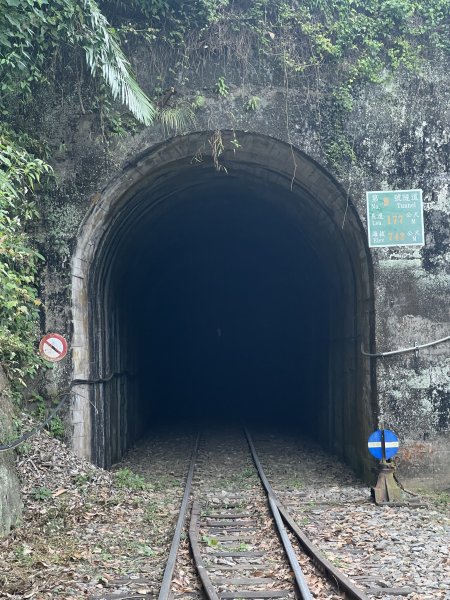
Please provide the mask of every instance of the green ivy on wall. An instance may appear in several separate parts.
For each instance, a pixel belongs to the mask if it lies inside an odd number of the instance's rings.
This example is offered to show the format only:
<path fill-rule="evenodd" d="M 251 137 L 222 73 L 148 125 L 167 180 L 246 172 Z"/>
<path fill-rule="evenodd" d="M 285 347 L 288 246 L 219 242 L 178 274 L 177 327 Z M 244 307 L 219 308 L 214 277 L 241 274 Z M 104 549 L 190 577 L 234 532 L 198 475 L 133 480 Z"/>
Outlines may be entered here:
<path fill-rule="evenodd" d="M 429 48 L 450 49 L 450 0 L 213 0 L 132 0 L 125 2 L 118 0 L 101 0 L 100 5 L 107 15 L 119 27 L 125 23 L 149 26 L 160 35 L 154 37 L 155 43 L 161 43 L 164 33 L 171 32 L 164 39 L 180 45 L 185 44 L 185 30 L 194 31 L 202 40 L 205 30 L 217 31 L 213 27 L 227 27 L 232 33 L 246 30 L 256 33 L 255 44 L 261 52 L 278 57 L 293 72 L 299 72 L 331 62 L 340 67 L 339 78 L 350 86 L 359 81 L 380 82 L 400 66 L 414 67 Z"/>
<path fill-rule="evenodd" d="M 110 97 L 120 99 L 138 120 L 148 125 L 154 120 L 156 109 L 135 81 L 128 62 L 119 45 L 115 33 L 93 0 L 0 0 L 0 112 L 2 124 L 0 128 L 0 362 L 15 386 L 25 385 L 28 378 L 35 375 L 41 362 L 36 351 L 39 317 L 38 274 L 43 258 L 36 250 L 28 232 L 29 225 L 39 218 L 39 198 L 35 191 L 51 173 L 45 150 L 45 140 L 35 140 L 27 134 L 26 110 L 32 107 L 37 90 L 56 81 L 61 72 L 63 54 L 83 56 L 91 77 L 100 77 L 109 91 Z"/>
<path fill-rule="evenodd" d="M 32 140 L 26 115 L 32 111 L 36 97 L 45 86 L 66 85 L 74 97 L 81 82 L 76 70 L 84 66 L 84 80 L 97 81 L 97 94 L 88 96 L 90 107 L 111 115 L 109 131 L 124 131 L 114 100 L 120 100 L 140 122 L 150 126 L 158 117 L 165 127 L 194 122 L 193 111 L 202 108 L 205 99 L 199 93 L 192 103 L 161 103 L 160 82 L 155 81 L 148 98 L 135 80 L 128 60 L 121 48 L 130 35 L 143 37 L 151 49 L 161 45 L 178 51 L 187 65 L 198 58 L 197 49 L 216 57 L 236 39 L 247 45 L 248 57 L 258 57 L 265 61 L 286 86 L 300 85 L 309 77 L 318 82 L 327 71 L 326 86 L 319 98 L 324 149 L 327 159 L 334 165 L 354 159 L 352 146 L 345 134 L 345 122 L 353 108 L 354 100 L 363 85 L 384 83 L 399 69 L 418 70 L 431 53 L 450 51 L 450 0 L 97 0 L 0 0 L 0 150 L 0 363 L 6 367 L 11 378 L 22 380 L 38 368 L 35 346 L 39 309 L 37 278 L 42 259 L 34 248 L 28 228 L 39 216 L 39 197 L 36 192 L 43 179 L 51 175 L 44 139 Z M 215 92 L 228 103 L 230 85 L 224 73 L 220 73 Z M 259 96 L 251 96 L 243 110 L 250 112 L 259 110 Z"/>
<path fill-rule="evenodd" d="M 5 367 L 10 378 L 17 384 L 25 384 L 24 378 L 35 374 L 40 363 L 32 342 L 36 337 L 40 303 L 37 293 L 37 274 L 39 263 L 43 258 L 31 245 L 26 232 L 26 225 L 38 217 L 39 212 L 34 194 L 35 188 L 50 171 L 50 167 L 43 161 L 35 158 L 23 149 L 12 133 L 2 127 L 0 131 L 0 363 Z"/>
<path fill-rule="evenodd" d="M 164 44 L 180 50 L 183 57 L 178 66 L 189 64 L 189 52 L 194 66 L 197 59 L 196 48 L 206 48 L 216 59 L 229 48 L 234 48 L 233 37 L 239 40 L 239 50 L 247 43 L 247 60 L 252 62 L 257 56 L 270 63 L 271 72 L 278 70 L 287 87 L 302 87 L 308 77 L 320 83 L 322 76 L 327 85 L 326 90 L 320 90 L 316 100 L 319 106 L 322 145 L 329 163 L 338 169 L 341 163 L 354 160 L 351 141 L 344 134 L 345 124 L 359 92 L 366 83 L 379 84 L 386 82 L 400 69 L 411 72 L 419 69 L 431 52 L 448 52 L 450 48 L 450 0 L 184 0 L 133 0 L 126 2 L 119 0 L 101 0 L 101 6 L 120 32 L 142 32 L 149 28 L 152 32 L 151 46 Z M 166 82 L 171 85 L 169 76 Z"/>

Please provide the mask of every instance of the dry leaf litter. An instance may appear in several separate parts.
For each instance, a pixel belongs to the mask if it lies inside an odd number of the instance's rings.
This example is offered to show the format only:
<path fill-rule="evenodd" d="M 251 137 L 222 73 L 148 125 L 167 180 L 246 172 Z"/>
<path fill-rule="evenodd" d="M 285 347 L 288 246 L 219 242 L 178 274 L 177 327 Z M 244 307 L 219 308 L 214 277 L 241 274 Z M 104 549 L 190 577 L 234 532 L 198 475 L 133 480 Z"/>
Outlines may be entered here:
<path fill-rule="evenodd" d="M 33 438 L 17 459 L 24 497 L 24 523 L 0 544 L 0 598 L 41 600 L 56 599 L 108 598 L 119 592 L 149 598 L 157 595 L 176 520 L 194 438 L 192 431 L 156 431 L 145 441 L 137 446 L 113 472 L 106 472 L 76 457 L 65 445 L 44 432 Z M 345 466 L 315 447 L 287 433 L 254 432 L 255 443 L 272 484 L 306 533 L 325 555 L 371 597 L 386 600 L 450 600 L 450 514 L 422 504 L 418 507 L 376 507 L 371 502 L 368 488 L 356 480 Z M 204 436 L 195 483 L 207 510 L 233 502 L 233 493 L 265 511 L 265 500 L 258 484 L 241 434 L 215 431 Z M 176 598 L 200 597 L 200 589 L 192 564 L 187 539 L 184 534 L 177 562 L 173 590 Z M 274 559 L 272 577 L 287 582 L 292 574 L 282 563 L 283 559 L 276 538 L 266 535 L 272 526 L 269 519 L 264 527 L 244 543 L 246 549 L 265 546 Z M 302 565 L 316 598 L 331 600 L 340 597 L 302 557 Z M 211 558 L 211 562 L 218 561 L 221 569 L 238 570 L 241 559 Z M 213 554 L 205 543 L 202 551 L 207 555 Z"/>
<path fill-rule="evenodd" d="M 279 496 L 308 536 L 322 551 L 326 558 L 339 568 L 371 597 L 386 600 L 450 600 L 450 514 L 448 506 L 438 511 L 430 500 L 413 498 L 404 494 L 405 506 L 375 506 L 371 500 L 369 489 L 354 477 L 347 467 L 318 448 L 285 431 L 276 434 L 272 431 L 260 432 L 257 446 L 263 465 Z"/>

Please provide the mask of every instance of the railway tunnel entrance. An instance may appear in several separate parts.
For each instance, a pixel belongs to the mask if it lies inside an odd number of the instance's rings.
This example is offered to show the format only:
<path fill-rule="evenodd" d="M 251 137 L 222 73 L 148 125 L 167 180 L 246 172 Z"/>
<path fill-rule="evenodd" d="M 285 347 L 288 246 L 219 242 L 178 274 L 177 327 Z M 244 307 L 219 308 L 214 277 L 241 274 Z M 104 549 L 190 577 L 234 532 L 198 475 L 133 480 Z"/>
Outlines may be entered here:
<path fill-rule="evenodd" d="M 298 426 L 317 425 L 317 412 L 311 409 L 310 398 L 323 398 L 329 325 L 326 276 L 311 249 L 288 218 L 272 204 L 277 191 L 222 174 L 207 184 L 196 187 L 193 198 L 174 199 L 173 206 L 153 224 L 154 230 L 138 249 L 134 260 L 130 258 L 127 276 L 132 286 L 121 286 L 124 315 L 131 306 L 130 330 L 140 332 L 131 338 L 137 349 L 136 365 L 139 373 L 140 398 L 155 398 L 144 405 L 148 420 L 176 419 L 201 421 L 240 418 L 247 420 L 284 420 L 287 414 L 295 414 L 301 398 L 303 416 Z"/>
<path fill-rule="evenodd" d="M 142 155 L 108 186 L 84 222 L 73 262 L 74 378 L 98 381 L 93 385 L 79 385 L 72 409 L 75 451 L 103 466 L 112 465 L 152 425 L 169 421 L 237 420 L 287 423 L 345 457 L 360 471 L 365 467 L 365 439 L 375 417 L 373 376 L 359 349 L 361 344 L 370 348 L 373 335 L 373 299 L 370 260 L 362 225 L 354 208 L 333 179 L 308 157 L 274 138 L 237 132 L 240 148 L 234 152 L 224 131 L 225 150 L 218 171 L 208 150 L 211 133 L 193 134 L 174 139 Z"/>

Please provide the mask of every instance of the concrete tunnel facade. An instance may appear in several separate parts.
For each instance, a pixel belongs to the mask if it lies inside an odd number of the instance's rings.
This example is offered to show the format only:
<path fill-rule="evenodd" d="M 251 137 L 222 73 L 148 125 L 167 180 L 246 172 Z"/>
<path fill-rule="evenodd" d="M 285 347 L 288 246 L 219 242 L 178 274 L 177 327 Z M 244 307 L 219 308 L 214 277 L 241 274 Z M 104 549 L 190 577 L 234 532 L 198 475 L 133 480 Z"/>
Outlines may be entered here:
<path fill-rule="evenodd" d="M 372 268 L 365 232 L 354 206 L 341 187 L 320 165 L 292 146 L 268 136 L 238 132 L 239 151 L 227 150 L 212 158 L 209 144 L 212 132 L 200 132 L 174 138 L 138 155 L 103 191 L 82 224 L 74 255 L 72 276 L 73 378 L 99 382 L 77 385 L 71 409 L 74 448 L 78 454 L 108 468 L 153 424 L 176 417 L 184 421 L 241 419 L 249 423 L 259 420 L 287 422 L 343 457 L 362 474 L 368 473 L 365 439 L 377 420 L 374 366 L 361 355 L 360 347 L 374 348 L 374 302 Z M 235 132 L 222 132 L 224 139 L 233 139 Z"/>

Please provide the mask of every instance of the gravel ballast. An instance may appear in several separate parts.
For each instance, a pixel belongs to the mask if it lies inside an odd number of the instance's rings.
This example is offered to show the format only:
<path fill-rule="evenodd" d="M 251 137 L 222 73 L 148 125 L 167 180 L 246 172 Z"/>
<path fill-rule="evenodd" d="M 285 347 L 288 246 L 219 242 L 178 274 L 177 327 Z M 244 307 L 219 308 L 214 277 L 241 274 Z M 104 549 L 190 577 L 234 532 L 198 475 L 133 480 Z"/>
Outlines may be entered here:
<path fill-rule="evenodd" d="M 106 594 L 126 590 L 149 596 L 157 594 L 183 491 L 183 484 L 196 432 L 167 430 L 152 433 L 148 440 L 139 444 L 113 472 L 103 471 L 74 456 L 65 445 L 44 432 L 33 438 L 16 459 L 24 498 L 24 523 L 0 543 L 0 598 L 46 600 L 54 599 L 99 598 Z M 372 502 L 369 488 L 357 480 L 345 465 L 292 433 L 255 430 L 251 433 L 269 480 L 304 531 L 329 559 L 371 597 L 386 600 L 405 598 L 412 600 L 450 600 L 450 515 L 446 504 L 437 510 L 430 499 L 422 497 L 412 505 L 376 507 Z M 224 479 L 230 478 L 229 464 L 223 456 Z M 189 568 L 188 548 L 184 547 L 186 569 Z M 129 576 L 137 579 L 130 585 Z M 183 571 L 178 579 L 183 584 Z"/>

